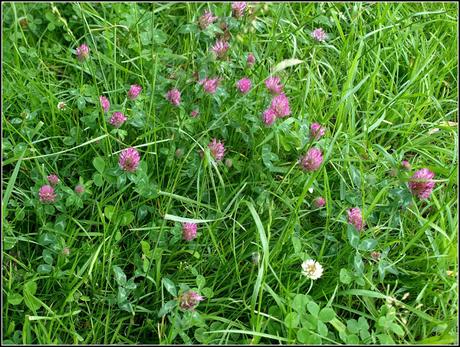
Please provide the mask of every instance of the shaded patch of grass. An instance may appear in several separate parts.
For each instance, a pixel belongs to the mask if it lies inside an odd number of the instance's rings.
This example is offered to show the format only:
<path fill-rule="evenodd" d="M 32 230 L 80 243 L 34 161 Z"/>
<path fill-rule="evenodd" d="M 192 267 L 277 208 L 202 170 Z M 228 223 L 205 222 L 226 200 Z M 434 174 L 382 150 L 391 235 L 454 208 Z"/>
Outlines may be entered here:
<path fill-rule="evenodd" d="M 382 343 L 452 343 L 456 341 L 457 291 L 457 82 L 457 5 L 448 3 L 392 3 L 250 4 L 254 12 L 239 20 L 231 17 L 230 3 L 29 4 L 13 3 L 3 5 L 3 204 L 3 319 L 5 343 Z M 275 66 L 286 59 L 301 59 L 300 63 L 278 72 L 290 101 L 291 115 L 266 128 L 259 119 L 271 100 L 263 82 Z M 164 278 L 169 278 L 179 293 L 185 288 L 197 289 L 205 298 L 193 313 L 173 310 L 161 318 L 157 313 L 176 297 L 164 286 Z M 436 186 L 429 200 L 420 201 L 408 194 L 407 181 L 413 172 L 425 166 L 436 174 Z M 99 106 L 99 95 L 108 96 L 112 111 L 123 111 L 128 117 L 125 137 L 114 134 Z M 137 147 L 143 161 L 137 175 L 123 176 L 117 169 L 118 153 L 126 147 Z M 53 171 L 62 179 L 57 189 L 61 200 L 53 207 L 39 204 L 37 192 Z M 326 162 L 314 173 L 302 172 L 296 162 L 312 145 L 321 148 Z M 230 46 L 227 60 L 216 62 L 209 50 L 219 35 L 224 35 L 221 20 L 227 21 Z M 346 209 L 361 207 L 367 226 L 356 241 L 347 226 Z M 312 257 L 324 266 L 324 275 L 313 283 L 301 274 L 301 262 Z M 224 140 L 228 160 L 216 165 L 206 147 L 213 137 Z M 198 222 L 198 238 L 191 243 L 182 242 L 179 216 Z M 214 96 L 204 94 L 196 81 L 206 76 L 222 76 L 221 86 Z M 195 23 L 207 8 L 220 19 L 204 32 Z M 174 86 L 182 91 L 181 107 L 173 108 L 163 97 Z M 316 121 L 328 128 L 320 141 L 309 141 L 309 126 Z M 253 81 L 253 89 L 244 97 L 236 91 L 235 82 L 246 75 Z M 90 60 L 77 62 L 74 50 L 84 42 L 90 46 Z M 322 26 L 330 37 L 324 44 L 313 41 L 309 32 Z M 144 90 L 136 101 L 125 100 L 130 84 L 140 84 Z M 82 178 L 87 194 L 77 198 L 72 191 Z M 323 195 L 327 203 L 323 209 L 313 208 L 312 200 Z M 248 69 L 245 58 L 252 51 L 257 63 Z M 116 266 L 126 275 L 126 283 L 117 281 Z M 399 167 L 405 158 L 413 167 L 408 173 Z M 189 116 L 196 107 L 201 112 L 196 119 Z M 58 102 L 66 102 L 65 110 L 57 109 Z"/>

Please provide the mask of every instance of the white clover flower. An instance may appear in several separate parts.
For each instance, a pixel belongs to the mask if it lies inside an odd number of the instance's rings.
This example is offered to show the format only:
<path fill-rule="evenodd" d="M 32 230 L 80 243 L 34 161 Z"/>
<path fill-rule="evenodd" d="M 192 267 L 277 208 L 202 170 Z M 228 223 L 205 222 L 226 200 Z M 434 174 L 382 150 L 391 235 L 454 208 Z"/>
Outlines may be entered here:
<path fill-rule="evenodd" d="M 302 263 L 302 274 L 313 280 L 315 280 L 321 277 L 323 272 L 323 267 L 319 263 L 312 259 L 308 259 Z"/>
<path fill-rule="evenodd" d="M 66 105 L 65 103 L 61 101 L 61 103 L 60 101 L 57 105 L 57 107 L 59 110 L 63 110 L 66 106 Z"/>

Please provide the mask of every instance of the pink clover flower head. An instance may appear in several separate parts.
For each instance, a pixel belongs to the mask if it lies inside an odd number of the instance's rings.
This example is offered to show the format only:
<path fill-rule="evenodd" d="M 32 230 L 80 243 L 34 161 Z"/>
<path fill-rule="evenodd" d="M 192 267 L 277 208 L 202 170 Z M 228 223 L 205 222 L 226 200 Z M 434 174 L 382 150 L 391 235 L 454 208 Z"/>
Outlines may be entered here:
<path fill-rule="evenodd" d="M 365 224 L 363 220 L 362 214 L 360 208 L 352 208 L 348 210 L 347 211 L 348 219 L 348 223 L 354 226 L 358 231 L 362 230 Z"/>
<path fill-rule="evenodd" d="M 213 138 L 211 142 L 208 144 L 208 148 L 210 149 L 212 155 L 216 161 L 221 161 L 223 158 L 225 153 L 225 149 L 224 144 L 214 138 Z"/>
<path fill-rule="evenodd" d="M 79 184 L 75 187 L 75 192 L 80 195 L 84 193 L 85 191 L 85 187 L 83 185 Z"/>
<path fill-rule="evenodd" d="M 166 97 L 169 102 L 173 105 L 175 106 L 179 106 L 181 99 L 181 95 L 180 91 L 176 88 L 173 89 L 167 92 Z"/>
<path fill-rule="evenodd" d="M 131 148 L 124 149 L 121 153 L 119 157 L 119 165 L 122 170 L 129 172 L 135 172 L 139 164 L 140 158 L 139 152 L 134 148 L 130 147 Z"/>
<path fill-rule="evenodd" d="M 429 198 L 436 183 L 432 180 L 434 177 L 436 175 L 427 168 L 423 168 L 420 170 L 416 171 L 409 181 L 409 188 L 412 194 L 416 196 L 421 199 L 425 199 Z"/>
<path fill-rule="evenodd" d="M 54 203 L 56 199 L 56 195 L 53 187 L 49 185 L 43 185 L 39 190 L 39 196 L 40 202 L 45 203 Z"/>
<path fill-rule="evenodd" d="M 305 170 L 310 172 L 315 171 L 321 166 L 323 159 L 322 154 L 320 150 L 316 148 L 313 148 L 309 149 L 305 156 L 302 157 L 299 162 L 302 168 Z"/>
<path fill-rule="evenodd" d="M 194 223 L 187 223 L 187 222 L 182 224 L 183 237 L 185 241 L 190 241 L 196 238 L 197 230 L 197 225 Z"/>
<path fill-rule="evenodd" d="M 316 197 L 318 198 L 314 199 L 313 203 L 316 208 L 321 208 L 325 206 L 326 200 L 322 197 Z"/>
<path fill-rule="evenodd" d="M 127 120 L 127 118 L 123 113 L 119 112 L 114 112 L 112 116 L 109 121 L 110 124 L 115 127 L 118 128 Z"/>
<path fill-rule="evenodd" d="M 212 12 L 205 10 L 204 14 L 199 18 L 199 24 L 202 30 L 206 28 L 216 20 L 217 20 L 218 17 L 217 16 L 213 16 Z"/>
<path fill-rule="evenodd" d="M 272 94 L 279 94 L 282 92 L 283 86 L 284 85 L 280 84 L 280 78 L 276 76 L 270 76 L 269 78 L 265 80 L 265 84 L 267 88 L 268 89 L 269 89 Z"/>
<path fill-rule="evenodd" d="M 104 112 L 108 112 L 108 111 L 110 107 L 110 103 L 107 97 L 103 96 L 100 96 L 100 103 L 104 111 Z"/>
<path fill-rule="evenodd" d="M 262 116 L 263 123 L 267 126 L 270 126 L 275 122 L 276 118 L 276 113 L 272 108 L 268 108 L 270 109 L 265 110 Z"/>
<path fill-rule="evenodd" d="M 193 109 L 195 110 L 192 110 L 190 114 L 192 116 L 190 117 L 196 118 L 199 114 L 199 110 L 197 109 Z"/>
<path fill-rule="evenodd" d="M 220 58 L 224 57 L 229 47 L 229 43 L 224 40 L 217 40 L 213 47 L 212 46 L 212 50 L 217 57 L 218 58 Z"/>
<path fill-rule="evenodd" d="M 132 100 L 135 100 L 138 96 L 142 90 L 142 87 L 138 85 L 134 84 L 136 85 L 131 85 L 129 90 L 128 93 L 128 98 Z"/>
<path fill-rule="evenodd" d="M 326 129 L 318 123 L 312 123 L 310 129 L 310 136 L 315 139 L 317 140 L 324 136 Z"/>
<path fill-rule="evenodd" d="M 214 94 L 216 91 L 219 84 L 219 78 L 214 78 L 210 79 L 206 78 L 198 82 L 202 85 L 205 92 L 210 94 Z"/>
<path fill-rule="evenodd" d="M 54 187 L 55 186 L 59 183 L 59 179 L 57 175 L 53 174 L 49 174 L 51 175 L 47 176 L 47 179 L 50 185 Z"/>
<path fill-rule="evenodd" d="M 276 116 L 281 118 L 290 115 L 291 112 L 288 99 L 284 93 L 281 93 L 273 98 L 271 103 L 271 107 L 270 108 L 275 112 Z"/>
<path fill-rule="evenodd" d="M 255 55 L 254 57 L 253 53 L 249 53 L 247 57 L 247 63 L 248 67 L 252 67 L 255 63 Z"/>
<path fill-rule="evenodd" d="M 252 84 L 251 80 L 249 78 L 245 77 L 244 77 L 237 82 L 237 87 L 241 93 L 245 94 L 248 93 L 251 88 Z"/>
<path fill-rule="evenodd" d="M 401 163 L 402 168 L 406 170 L 410 170 L 411 169 L 411 165 L 407 160 L 403 160 Z"/>
<path fill-rule="evenodd" d="M 90 49 L 89 48 L 86 44 L 82 44 L 82 45 L 76 48 L 76 52 L 77 58 L 79 61 L 82 61 L 88 58 Z"/>
<path fill-rule="evenodd" d="M 232 6 L 232 12 L 233 16 L 237 18 L 241 18 L 243 16 L 247 6 L 247 3 L 245 2 L 233 2 L 231 8 Z"/>
<path fill-rule="evenodd" d="M 179 305 L 181 309 L 185 310 L 189 310 L 193 311 L 195 308 L 199 303 L 200 302 L 204 300 L 204 298 L 200 295 L 194 291 L 190 290 L 180 296 L 179 299 Z"/>
<path fill-rule="evenodd" d="M 320 42 L 324 42 L 328 37 L 328 36 L 325 31 L 321 28 L 314 29 L 311 33 L 312 38 Z"/>

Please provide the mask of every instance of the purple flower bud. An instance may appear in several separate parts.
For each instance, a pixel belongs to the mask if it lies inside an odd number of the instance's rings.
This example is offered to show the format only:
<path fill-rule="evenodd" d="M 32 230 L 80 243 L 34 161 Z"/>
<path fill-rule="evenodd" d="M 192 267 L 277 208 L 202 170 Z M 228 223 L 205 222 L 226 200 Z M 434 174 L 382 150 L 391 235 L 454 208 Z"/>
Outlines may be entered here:
<path fill-rule="evenodd" d="M 80 195 L 84 193 L 85 191 L 85 187 L 82 185 L 80 184 L 75 187 L 75 192 Z"/>
<path fill-rule="evenodd" d="M 190 114 L 192 116 L 190 117 L 196 118 L 199 114 L 199 110 L 197 109 L 193 110 L 192 110 Z"/>
<path fill-rule="evenodd" d="M 352 208 L 348 210 L 347 211 L 348 219 L 348 223 L 354 226 L 358 231 L 362 230 L 365 224 L 363 220 L 362 214 L 360 209 L 358 208 Z"/>
<path fill-rule="evenodd" d="M 169 102 L 173 105 L 175 106 L 179 106 L 180 104 L 181 98 L 181 94 L 179 90 L 175 88 L 167 92 L 166 97 Z"/>
<path fill-rule="evenodd" d="M 324 136 L 325 132 L 326 129 L 318 123 L 313 123 L 310 128 L 310 134 L 311 138 L 318 140 L 319 139 L 323 136 Z"/>
<path fill-rule="evenodd" d="M 47 176 L 48 181 L 51 186 L 55 186 L 59 183 L 59 179 L 57 175 L 53 174 L 49 174 L 51 175 Z"/>
<path fill-rule="evenodd" d="M 199 24 L 202 30 L 203 29 L 204 29 L 214 22 L 218 17 L 217 16 L 213 16 L 212 12 L 205 10 L 204 14 L 199 18 Z"/>
<path fill-rule="evenodd" d="M 202 85 L 205 92 L 210 94 L 214 94 L 216 91 L 219 84 L 219 78 L 214 78 L 210 79 L 206 78 L 198 82 Z"/>
<path fill-rule="evenodd" d="M 252 67 L 255 63 L 255 55 L 254 57 L 253 53 L 249 53 L 247 57 L 247 63 L 248 67 Z"/>
<path fill-rule="evenodd" d="M 246 2 L 233 2 L 231 8 L 232 6 L 232 12 L 233 16 L 237 18 L 240 18 L 245 15 L 244 14 L 247 4 Z"/>
<path fill-rule="evenodd" d="M 89 53 L 90 49 L 89 48 L 86 44 L 83 44 L 77 48 L 76 51 L 77 59 L 80 61 L 82 61 L 88 58 L 89 57 Z"/>
<path fill-rule="evenodd" d="M 129 90 L 128 93 L 128 98 L 132 100 L 135 100 L 138 96 L 142 90 L 142 87 L 138 85 L 131 85 Z"/>
<path fill-rule="evenodd" d="M 411 165 L 407 160 L 403 160 L 401 163 L 402 168 L 406 170 L 410 170 L 411 169 Z"/>
<path fill-rule="evenodd" d="M 218 40 L 214 45 L 212 48 L 212 50 L 218 59 L 219 58 L 223 58 L 229 48 L 229 43 L 223 40 Z"/>
<path fill-rule="evenodd" d="M 320 208 L 324 207 L 326 202 L 324 198 L 322 197 L 317 197 L 313 202 L 313 203 L 316 208 Z"/>
<path fill-rule="evenodd" d="M 270 126 L 275 122 L 276 118 L 276 114 L 274 110 L 270 108 L 266 110 L 265 110 L 263 114 L 262 119 L 264 123 L 266 126 Z"/>
<path fill-rule="evenodd" d="M 116 128 L 119 128 L 127 119 L 127 117 L 120 112 L 114 112 L 112 116 L 109 121 L 110 124 Z"/>
<path fill-rule="evenodd" d="M 197 234 L 197 225 L 194 223 L 183 223 L 182 226 L 183 236 L 184 240 L 189 241 L 190 241 L 196 238 Z"/>
<path fill-rule="evenodd" d="M 280 78 L 275 76 L 272 76 L 265 80 L 265 84 L 267 88 L 268 89 L 269 89 L 271 93 L 275 94 L 279 94 L 282 92 L 283 86 L 280 82 Z"/>
<path fill-rule="evenodd" d="M 225 153 L 225 149 L 224 144 L 214 138 L 213 138 L 211 142 L 208 145 L 212 155 L 216 161 L 221 161 L 223 158 Z"/>
<path fill-rule="evenodd" d="M 103 96 L 100 96 L 100 103 L 104 111 L 104 112 L 108 112 L 108 111 L 110 107 L 110 103 L 107 97 Z"/>

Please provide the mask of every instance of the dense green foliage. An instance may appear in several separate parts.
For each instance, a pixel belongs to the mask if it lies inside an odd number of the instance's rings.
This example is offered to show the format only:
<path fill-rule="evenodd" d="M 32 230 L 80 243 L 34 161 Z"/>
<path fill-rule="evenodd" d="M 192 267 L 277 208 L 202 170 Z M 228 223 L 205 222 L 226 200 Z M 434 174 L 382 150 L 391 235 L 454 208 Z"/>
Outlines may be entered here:
<path fill-rule="evenodd" d="M 232 18 L 231 3 L 53 3 L 7 3 L 3 5 L 2 193 L 3 299 L 2 317 L 4 343 L 307 343 L 455 343 L 457 332 L 457 239 L 458 216 L 457 193 L 458 136 L 457 125 L 457 4 L 441 3 L 258 3 L 241 19 Z M 293 113 L 268 128 L 260 119 L 271 98 L 263 83 L 272 72 L 281 77 Z M 421 200 L 411 195 L 406 182 L 415 171 L 426 167 L 435 173 L 436 187 L 429 199 Z M 136 174 L 120 174 L 117 155 L 127 147 L 137 147 L 142 157 Z M 297 161 L 314 144 L 323 151 L 324 163 L 316 172 L 303 172 Z M 109 97 L 112 111 L 124 111 L 129 121 L 114 132 L 99 104 L 100 94 Z M 40 204 L 38 191 L 52 172 L 59 176 L 57 204 Z M 178 310 L 176 296 L 191 287 L 205 297 L 194 312 Z M 325 268 L 322 277 L 313 281 L 300 274 L 303 260 L 315 259 Z M 361 207 L 367 227 L 359 233 L 347 223 L 347 208 Z M 187 243 L 181 237 L 181 218 L 193 219 L 198 225 L 198 238 Z M 206 147 L 212 138 L 224 140 L 226 160 L 216 164 Z M 215 95 L 204 94 L 197 80 L 207 76 L 221 76 L 221 85 Z M 216 60 L 209 49 L 221 35 L 229 40 L 228 59 Z M 326 135 L 313 144 L 309 137 L 309 127 L 315 121 L 327 127 Z M 206 8 L 220 19 L 203 31 L 196 24 Z M 164 96 L 174 86 L 182 92 L 181 106 L 173 107 Z M 235 82 L 246 75 L 254 85 L 246 96 L 236 90 Z M 74 50 L 84 42 L 91 48 L 89 60 L 78 62 Z M 330 37 L 323 43 L 312 40 L 311 31 L 322 26 Z M 131 84 L 144 87 L 136 101 L 124 99 Z M 318 195 L 326 198 L 326 206 L 320 210 L 311 203 Z M 250 69 L 245 61 L 249 51 L 254 53 L 257 63 Z M 79 182 L 86 187 L 83 196 L 73 192 Z M 408 171 L 401 169 L 401 160 L 408 160 L 413 167 Z M 189 117 L 193 109 L 199 108 L 199 117 Z M 57 108 L 59 101 L 67 104 L 62 111 Z"/>

